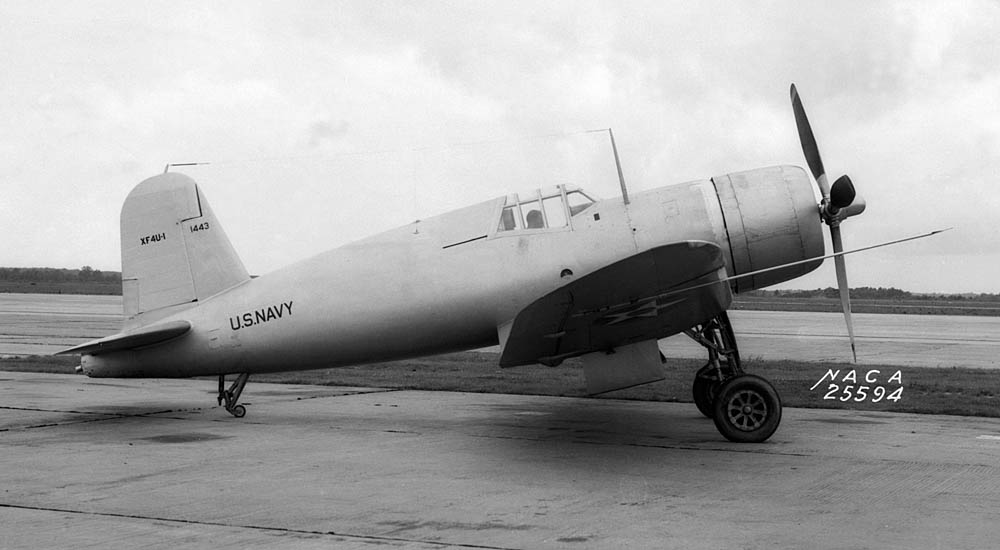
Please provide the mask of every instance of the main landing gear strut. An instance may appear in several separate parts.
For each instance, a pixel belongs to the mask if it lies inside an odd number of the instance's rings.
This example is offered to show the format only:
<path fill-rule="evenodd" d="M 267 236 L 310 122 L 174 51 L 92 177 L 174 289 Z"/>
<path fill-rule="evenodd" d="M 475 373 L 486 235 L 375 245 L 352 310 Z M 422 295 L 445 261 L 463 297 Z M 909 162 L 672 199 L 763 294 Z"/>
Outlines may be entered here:
<path fill-rule="evenodd" d="M 237 404 L 250 375 L 249 373 L 240 373 L 229 388 L 228 391 L 225 387 L 225 375 L 219 375 L 219 387 L 218 402 L 221 406 L 225 402 L 225 410 L 237 418 L 241 418 L 245 416 L 246 412 L 245 406 Z"/>
<path fill-rule="evenodd" d="M 706 348 L 709 355 L 709 362 L 697 371 L 692 388 L 693 397 L 698 410 L 707 417 L 712 418 L 717 428 L 724 437 L 735 442 L 762 442 L 768 439 L 778 427 L 781 417 L 781 401 L 773 386 L 766 380 L 758 376 L 747 374 L 743 371 L 734 334 L 725 311 L 705 323 L 686 330 L 685 334 Z"/>

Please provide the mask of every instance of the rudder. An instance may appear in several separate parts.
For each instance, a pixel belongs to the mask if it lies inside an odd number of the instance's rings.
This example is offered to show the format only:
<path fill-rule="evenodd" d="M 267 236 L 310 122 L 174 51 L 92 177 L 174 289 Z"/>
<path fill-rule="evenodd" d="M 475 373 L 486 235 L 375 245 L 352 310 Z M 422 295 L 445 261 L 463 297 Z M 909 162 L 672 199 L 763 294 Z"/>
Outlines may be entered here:
<path fill-rule="evenodd" d="M 166 173 L 141 181 L 127 197 L 121 211 L 123 304 L 126 326 L 145 324 L 250 279 L 244 266 L 195 181 L 180 173 Z"/>

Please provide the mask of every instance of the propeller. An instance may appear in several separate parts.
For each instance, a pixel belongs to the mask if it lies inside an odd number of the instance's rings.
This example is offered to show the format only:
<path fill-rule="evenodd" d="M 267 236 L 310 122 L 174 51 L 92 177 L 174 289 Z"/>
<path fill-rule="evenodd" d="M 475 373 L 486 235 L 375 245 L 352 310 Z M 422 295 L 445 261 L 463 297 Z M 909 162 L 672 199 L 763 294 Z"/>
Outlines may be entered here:
<path fill-rule="evenodd" d="M 843 252 L 843 244 L 840 229 L 841 222 L 849 217 L 862 213 L 865 208 L 864 198 L 858 196 L 850 178 L 844 175 L 837 179 L 831 188 L 828 181 L 817 144 L 796 87 L 792 83 L 790 94 L 799 137 L 807 163 L 822 195 L 822 201 L 819 206 L 821 218 L 829 226 L 834 253 Z M 850 340 L 854 362 L 857 362 L 855 340 L 852 321 L 849 291 L 844 255 L 835 255 L 834 259 L 840 299 Z"/>

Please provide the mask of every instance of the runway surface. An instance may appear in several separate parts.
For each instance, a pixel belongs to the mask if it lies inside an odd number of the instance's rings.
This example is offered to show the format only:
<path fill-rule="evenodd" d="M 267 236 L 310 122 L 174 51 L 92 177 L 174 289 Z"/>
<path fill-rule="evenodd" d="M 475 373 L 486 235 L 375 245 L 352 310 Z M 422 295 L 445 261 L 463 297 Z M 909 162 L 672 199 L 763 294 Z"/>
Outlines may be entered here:
<path fill-rule="evenodd" d="M 825 410 L 786 409 L 780 430 L 766 444 L 742 445 L 726 442 L 692 405 L 567 398 L 250 384 L 244 398 L 252 404 L 245 419 L 234 419 L 214 405 L 214 383 L 209 380 L 96 380 L 79 376 L 0 372 L 0 486 L 0 548 L 330 548 L 857 548 L 988 548 L 1000 537 L 1000 420 Z"/>
<path fill-rule="evenodd" d="M 1 293 L 0 298 L 0 355 L 47 355 L 76 344 L 119 332 L 122 324 L 122 298 L 118 296 L 32 294 Z"/>
<path fill-rule="evenodd" d="M 998 368 L 1000 364 L 1000 317 L 895 315 L 887 314 L 854 314 L 859 365 L 883 364 L 918 367 L 951 367 Z M 0 355 L 34 355 L 49 354 L 86 341 L 117 332 L 121 323 L 121 296 L 102 296 L 0 294 Z M 811 361 L 850 362 L 851 354 L 842 315 L 838 313 L 775 312 L 742 310 L 730 312 L 743 358 L 787 359 Z M 661 347 L 668 356 L 703 358 L 705 350 L 681 334 L 661 341 Z"/>

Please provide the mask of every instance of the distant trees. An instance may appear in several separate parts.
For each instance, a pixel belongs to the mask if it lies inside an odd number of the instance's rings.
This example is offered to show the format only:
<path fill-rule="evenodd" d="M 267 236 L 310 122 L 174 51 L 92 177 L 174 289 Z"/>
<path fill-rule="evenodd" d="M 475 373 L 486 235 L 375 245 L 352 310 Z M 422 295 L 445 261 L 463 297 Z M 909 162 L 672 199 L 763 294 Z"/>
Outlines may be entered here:
<path fill-rule="evenodd" d="M 84 266 L 79 269 L 0 267 L 0 281 L 32 283 L 56 283 L 85 282 L 115 284 L 121 284 L 121 276 L 119 272 L 111 271 L 105 272 L 94 269 L 90 266 Z"/>
<path fill-rule="evenodd" d="M 1000 294 L 980 293 L 958 294 L 935 294 L 913 293 L 892 287 L 859 287 L 850 289 L 851 297 L 857 299 L 888 300 L 936 300 L 963 301 L 967 300 L 1000 302 Z M 839 299 L 839 290 L 830 286 L 822 289 L 804 290 L 757 290 L 746 293 L 750 296 L 765 297 L 775 297 L 803 299 Z"/>
<path fill-rule="evenodd" d="M 87 283 L 80 288 L 113 287 L 115 293 L 120 293 L 121 275 L 118 271 L 102 271 L 85 264 L 80 269 L 0 267 L 0 283 L 19 283 L 23 285 L 56 284 L 64 288 L 71 283 Z M 866 299 L 891 301 L 914 300 L 977 301 L 1000 302 L 1000 294 L 980 293 L 958 294 L 933 294 L 913 293 L 892 287 L 860 287 L 851 289 L 851 298 L 862 300 Z M 781 298 L 806 299 L 839 299 L 839 289 L 830 287 L 807 290 L 756 290 L 743 294 L 747 296 Z M 104 292 L 111 293 L 112 289 Z"/>
<path fill-rule="evenodd" d="M 891 287 L 887 288 L 879 287 L 876 288 L 870 287 L 851 288 L 851 295 L 860 299 L 902 300 L 903 299 L 913 299 L 914 295 L 910 292 Z M 839 291 L 837 295 L 839 298 Z"/>

